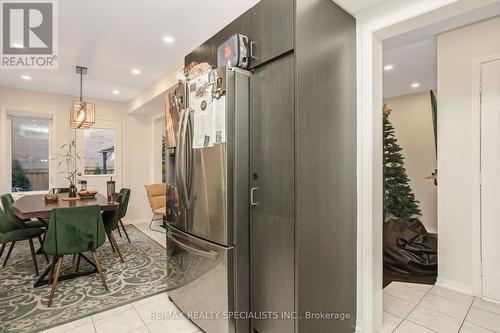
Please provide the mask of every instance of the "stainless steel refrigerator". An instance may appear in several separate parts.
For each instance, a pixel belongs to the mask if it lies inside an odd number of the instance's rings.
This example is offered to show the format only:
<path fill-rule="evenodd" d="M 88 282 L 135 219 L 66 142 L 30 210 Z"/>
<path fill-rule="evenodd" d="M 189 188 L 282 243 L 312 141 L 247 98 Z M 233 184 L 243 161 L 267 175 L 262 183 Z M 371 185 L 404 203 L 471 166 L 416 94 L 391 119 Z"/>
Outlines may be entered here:
<path fill-rule="evenodd" d="M 180 286 L 169 293 L 170 298 L 196 324 L 206 332 L 222 333 L 249 330 L 248 320 L 235 320 L 235 313 L 249 310 L 249 197 L 249 72 L 223 66 L 180 85 L 166 97 L 167 159 L 167 256 L 169 270 L 182 277 Z"/>

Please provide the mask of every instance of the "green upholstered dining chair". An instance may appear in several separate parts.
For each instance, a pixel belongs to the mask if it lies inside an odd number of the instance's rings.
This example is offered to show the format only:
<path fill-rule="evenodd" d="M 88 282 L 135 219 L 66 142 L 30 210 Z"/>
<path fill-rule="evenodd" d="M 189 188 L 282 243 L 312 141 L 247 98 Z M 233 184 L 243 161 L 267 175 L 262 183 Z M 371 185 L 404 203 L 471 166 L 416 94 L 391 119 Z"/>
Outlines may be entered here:
<path fill-rule="evenodd" d="M 60 208 L 52 210 L 46 237 L 43 248 L 48 255 L 54 256 L 54 267 L 52 267 L 49 281 L 53 281 L 49 296 L 48 307 L 52 305 L 53 298 L 60 275 L 63 257 L 66 255 L 80 254 L 84 252 L 91 252 L 93 260 L 102 283 L 105 289 L 108 290 L 106 279 L 102 272 L 96 252 L 96 250 L 105 243 L 105 230 L 101 215 L 100 208 L 97 204 L 91 206 Z"/>
<path fill-rule="evenodd" d="M 33 243 L 33 239 L 36 238 L 42 243 L 41 235 L 44 235 L 45 230 L 41 228 L 27 228 L 20 226 L 16 223 L 6 214 L 4 210 L 0 208 L 0 242 L 1 246 L 0 251 L 0 258 L 3 254 L 6 244 L 10 243 L 10 246 L 3 264 L 3 267 L 5 267 L 16 242 L 28 240 L 30 245 L 31 253 L 36 275 L 39 275 L 38 267 L 36 259 L 36 255 Z"/>
<path fill-rule="evenodd" d="M 116 201 L 118 205 L 117 209 L 113 211 L 106 211 L 102 213 L 102 218 L 104 223 L 105 231 L 112 248 L 114 252 L 117 252 L 119 256 L 122 263 L 124 262 L 122 254 L 120 250 L 114 237 L 112 232 L 117 229 L 120 217 L 120 210 L 123 205 L 124 201 L 124 196 L 118 193 Z"/>
<path fill-rule="evenodd" d="M 46 224 L 39 220 L 34 220 L 28 219 L 24 220 L 19 218 L 13 213 L 12 209 L 12 205 L 14 202 L 12 195 L 9 193 L 0 196 L 0 200 L 3 208 L 8 217 L 16 224 L 17 224 L 21 227 L 34 228 L 41 228 L 46 226 Z"/>
<path fill-rule="evenodd" d="M 129 243 L 131 243 L 130 239 L 127 232 L 122 220 L 125 216 L 127 212 L 128 204 L 130 196 L 130 189 L 126 188 L 122 188 L 119 193 L 122 197 L 123 202 L 122 203 L 119 208 L 119 213 L 118 220 L 119 224 L 117 228 L 120 233 L 120 225 L 125 235 Z"/>

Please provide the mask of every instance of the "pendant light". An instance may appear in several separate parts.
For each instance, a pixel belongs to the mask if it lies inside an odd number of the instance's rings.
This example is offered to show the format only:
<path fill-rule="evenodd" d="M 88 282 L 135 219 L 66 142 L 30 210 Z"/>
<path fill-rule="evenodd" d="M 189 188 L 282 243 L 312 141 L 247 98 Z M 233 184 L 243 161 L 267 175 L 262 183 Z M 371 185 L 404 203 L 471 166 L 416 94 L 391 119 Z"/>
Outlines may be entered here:
<path fill-rule="evenodd" d="M 80 66 L 76 66 L 76 73 L 80 75 L 80 101 L 74 101 L 70 110 L 70 128 L 89 128 L 95 124 L 95 105 L 92 103 L 84 102 L 82 94 L 83 80 L 83 75 L 86 75 L 88 68 Z"/>

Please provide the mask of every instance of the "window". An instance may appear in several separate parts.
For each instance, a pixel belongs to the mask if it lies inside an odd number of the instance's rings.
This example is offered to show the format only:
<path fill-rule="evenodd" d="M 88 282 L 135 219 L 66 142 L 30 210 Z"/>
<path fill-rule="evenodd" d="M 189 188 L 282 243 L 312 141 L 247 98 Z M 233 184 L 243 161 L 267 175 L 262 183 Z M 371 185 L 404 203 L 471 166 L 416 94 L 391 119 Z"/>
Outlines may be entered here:
<path fill-rule="evenodd" d="M 11 150 L 12 172 L 12 192 L 30 191 L 49 190 L 49 151 L 50 119 L 46 118 L 11 116 Z"/>
<path fill-rule="evenodd" d="M 107 175 L 114 174 L 115 170 L 115 149 L 116 133 L 115 129 L 107 129 L 91 128 L 84 130 L 85 153 L 84 156 L 85 161 L 84 174 L 87 175 Z"/>

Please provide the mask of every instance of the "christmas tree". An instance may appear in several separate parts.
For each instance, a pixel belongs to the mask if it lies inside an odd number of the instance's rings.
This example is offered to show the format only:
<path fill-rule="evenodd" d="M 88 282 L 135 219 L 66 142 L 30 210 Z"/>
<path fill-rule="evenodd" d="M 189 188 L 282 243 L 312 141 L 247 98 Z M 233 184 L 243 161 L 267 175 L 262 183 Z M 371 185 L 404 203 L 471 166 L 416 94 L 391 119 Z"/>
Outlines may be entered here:
<path fill-rule="evenodd" d="M 409 185 L 410 180 L 406 172 L 404 165 L 404 158 L 401 152 L 402 150 L 397 141 L 395 134 L 394 128 L 389 119 L 389 115 L 391 110 L 384 104 L 383 127 L 383 144 L 384 154 L 383 159 L 384 171 L 384 220 L 390 218 L 399 218 L 404 219 L 409 218 L 415 215 L 421 215 L 421 211 L 419 207 L 419 203 L 415 198 L 415 196 Z"/>

